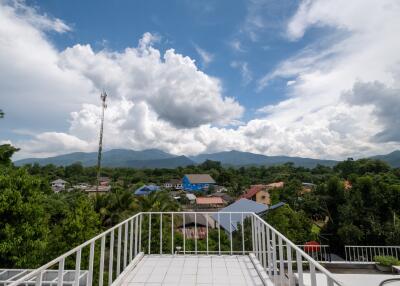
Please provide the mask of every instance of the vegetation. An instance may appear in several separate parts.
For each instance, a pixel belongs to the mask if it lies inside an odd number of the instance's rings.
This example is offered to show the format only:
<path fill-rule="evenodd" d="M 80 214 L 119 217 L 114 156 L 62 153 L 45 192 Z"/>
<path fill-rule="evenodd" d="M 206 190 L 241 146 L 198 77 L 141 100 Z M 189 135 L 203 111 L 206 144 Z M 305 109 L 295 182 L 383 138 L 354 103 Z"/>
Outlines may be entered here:
<path fill-rule="evenodd" d="M 286 202 L 285 206 L 270 212 L 263 216 L 266 220 L 290 239 L 299 244 L 314 240 L 330 245 L 336 253 L 341 254 L 344 244 L 385 245 L 400 245 L 400 169 L 394 169 L 379 160 L 354 160 L 350 159 L 340 163 L 333 168 L 322 166 L 309 169 L 288 164 L 269 167 L 255 167 L 225 168 L 219 162 L 207 161 L 200 165 L 167 169 L 104 168 L 101 175 L 111 178 L 112 189 L 108 194 L 91 197 L 80 191 L 74 191 L 56 194 L 51 191 L 48 183 L 60 177 L 69 182 L 69 187 L 82 182 L 94 184 L 97 170 L 93 167 L 84 167 L 78 163 L 66 167 L 30 165 L 19 167 L 13 166 L 10 158 L 17 149 L 9 145 L 1 145 L 0 150 L 0 268 L 32 268 L 44 263 L 117 223 L 141 211 L 174 211 L 180 209 L 180 205 L 175 202 L 167 192 L 163 191 L 139 198 L 133 195 L 133 191 L 141 185 L 152 183 L 160 185 L 171 179 L 180 178 L 187 173 L 209 173 L 221 185 L 225 186 L 231 196 L 238 197 L 249 185 L 279 181 L 284 181 L 285 187 L 271 191 L 272 204 L 282 201 Z M 168 251 L 170 244 L 169 231 L 165 230 L 163 250 Z M 301 182 L 309 182 L 315 184 L 315 189 L 305 193 Z M 229 240 L 223 232 L 222 239 L 222 250 L 229 249 Z M 215 247 L 216 232 L 210 230 L 210 246 Z M 198 249 L 204 249 L 204 241 L 198 241 Z M 182 240 L 181 235 L 177 232 L 176 245 Z M 158 241 L 150 246 L 155 249 L 159 249 Z M 193 241 L 187 240 L 189 250 L 193 245 Z M 157 224 L 156 218 L 152 223 Z M 252 241 L 245 241 L 250 245 Z M 245 228 L 245 232 L 251 231 Z"/>
<path fill-rule="evenodd" d="M 375 256 L 374 259 L 375 262 L 383 266 L 389 267 L 393 266 L 397 266 L 400 265 L 400 261 L 395 257 L 391 256 Z"/>

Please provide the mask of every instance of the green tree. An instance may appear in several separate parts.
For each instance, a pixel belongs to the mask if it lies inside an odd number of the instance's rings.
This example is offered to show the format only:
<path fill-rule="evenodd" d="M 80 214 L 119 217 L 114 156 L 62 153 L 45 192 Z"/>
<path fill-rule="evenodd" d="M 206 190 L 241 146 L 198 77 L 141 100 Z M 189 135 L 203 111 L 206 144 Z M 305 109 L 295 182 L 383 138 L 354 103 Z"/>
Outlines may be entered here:
<path fill-rule="evenodd" d="M 0 145 L 0 165 L 11 165 L 12 163 L 11 158 L 15 152 L 19 151 L 21 149 L 17 148 L 16 148 L 9 144 L 2 144 L 4 145 Z"/>

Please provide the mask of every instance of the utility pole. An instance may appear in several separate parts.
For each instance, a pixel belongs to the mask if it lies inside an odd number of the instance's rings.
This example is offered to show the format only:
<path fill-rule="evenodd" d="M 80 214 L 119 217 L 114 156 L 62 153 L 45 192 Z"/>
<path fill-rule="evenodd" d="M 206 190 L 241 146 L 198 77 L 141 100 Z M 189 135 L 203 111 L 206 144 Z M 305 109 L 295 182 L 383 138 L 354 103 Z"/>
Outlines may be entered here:
<path fill-rule="evenodd" d="M 97 176 L 96 193 L 96 197 L 99 191 L 100 177 L 101 162 L 102 150 L 103 128 L 104 120 L 104 114 L 106 107 L 107 107 L 106 102 L 107 95 L 105 91 L 103 91 L 100 96 L 102 103 L 101 123 L 100 129 L 99 144 L 98 152 L 97 169 Z"/>

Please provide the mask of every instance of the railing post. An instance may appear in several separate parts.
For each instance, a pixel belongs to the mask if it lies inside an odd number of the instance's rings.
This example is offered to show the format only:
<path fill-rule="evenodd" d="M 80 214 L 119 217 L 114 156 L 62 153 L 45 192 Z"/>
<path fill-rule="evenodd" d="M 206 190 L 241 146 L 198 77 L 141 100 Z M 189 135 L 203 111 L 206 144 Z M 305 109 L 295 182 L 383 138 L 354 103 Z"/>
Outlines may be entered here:
<path fill-rule="evenodd" d="M 104 267 L 105 249 L 105 234 L 101 239 L 101 243 L 100 258 L 100 262 L 99 279 L 99 286 L 103 286 L 104 274 Z"/>
<path fill-rule="evenodd" d="M 281 236 L 278 237 L 279 253 L 280 267 L 279 271 L 280 277 L 280 285 L 283 285 L 284 275 L 284 262 L 283 249 L 282 240 Z"/>
<path fill-rule="evenodd" d="M 195 241 L 195 253 L 197 256 L 197 238 L 198 234 L 197 229 L 197 212 L 195 212 L 195 223 L 194 221 L 195 225 L 195 231 L 194 229 L 195 233 L 194 231 Z"/>
<path fill-rule="evenodd" d="M 127 265 L 127 263 L 128 255 L 127 257 L 128 251 L 128 223 L 125 223 L 125 228 L 124 245 L 124 254 L 123 269 L 125 269 Z"/>
<path fill-rule="evenodd" d="M 148 253 L 150 256 L 151 252 L 151 226 L 152 214 L 150 211 L 149 215 L 149 219 L 148 234 Z"/>
<path fill-rule="evenodd" d="M 109 262 L 109 266 L 108 281 L 108 285 L 110 286 L 112 283 L 113 279 L 113 261 L 114 243 L 114 230 L 112 230 L 110 236 L 110 247 Z"/>
<path fill-rule="evenodd" d="M 163 217 L 161 212 L 160 214 L 160 242 L 159 240 L 160 248 L 160 254 L 162 254 L 162 232 L 163 224 L 162 226 L 163 222 Z"/>
<path fill-rule="evenodd" d="M 230 254 L 233 255 L 233 242 L 232 231 L 233 233 L 232 228 L 232 214 L 230 211 L 229 215 L 229 219 L 230 231 Z"/>
<path fill-rule="evenodd" d="M 221 240 L 220 229 L 221 231 L 220 226 L 220 214 L 219 212 L 217 213 L 218 219 L 218 247 L 219 255 L 221 255 Z"/>
<path fill-rule="evenodd" d="M 76 254 L 75 272 L 74 283 L 75 286 L 79 286 L 80 271 L 81 257 L 81 249 L 79 249 Z"/>
<path fill-rule="evenodd" d="M 292 258 L 292 250 L 289 244 L 286 243 L 286 250 L 287 260 L 288 266 L 287 264 L 288 272 L 288 285 L 291 286 L 292 286 L 293 282 L 294 282 L 293 275 L 293 270 L 292 263 L 293 265 Z"/>
<path fill-rule="evenodd" d="M 209 255 L 209 234 L 208 230 L 209 226 L 208 213 L 206 215 L 206 254 Z"/>
<path fill-rule="evenodd" d="M 172 213 L 171 222 L 171 254 L 174 254 L 174 213 Z"/>
<path fill-rule="evenodd" d="M 134 252 L 134 256 L 135 258 L 138 252 L 138 226 L 139 216 L 137 216 L 135 220 L 135 241 Z"/>
<path fill-rule="evenodd" d="M 138 252 L 141 252 L 142 250 L 142 221 L 143 213 L 140 214 L 139 225 L 139 235 L 138 248 Z"/>
<path fill-rule="evenodd" d="M 266 229 L 267 239 L 267 262 L 268 272 L 269 276 L 272 276 L 272 267 L 273 263 L 271 255 L 271 237 L 270 239 L 271 232 L 269 227 L 267 225 Z"/>
<path fill-rule="evenodd" d="M 133 236 L 134 230 L 133 223 L 133 219 L 131 219 L 130 222 L 130 242 L 129 247 L 130 245 L 129 250 L 129 262 L 131 262 L 133 258 Z"/>
<path fill-rule="evenodd" d="M 186 215 L 187 214 L 183 213 L 183 253 L 185 256 L 186 250 L 186 218 L 185 220 Z"/>
<path fill-rule="evenodd" d="M 37 275 L 36 277 L 35 286 L 40 286 L 42 285 L 42 281 L 43 273 L 41 270 Z"/>
<path fill-rule="evenodd" d="M 265 228 L 264 224 L 260 224 L 261 228 L 261 232 L 262 246 L 262 264 L 265 270 L 267 268 L 267 264 L 266 253 L 267 249 L 266 244 L 266 237 Z"/>
<path fill-rule="evenodd" d="M 118 277 L 120 273 L 121 259 L 121 247 L 122 233 L 122 229 L 120 225 L 118 228 L 118 232 L 117 249 L 117 265 L 116 274 L 116 278 Z"/>
<path fill-rule="evenodd" d="M 313 263 L 309 262 L 310 271 L 311 285 L 312 286 L 317 286 L 316 277 L 315 269 L 315 265 Z"/>
<path fill-rule="evenodd" d="M 272 238 L 272 255 L 273 263 L 274 283 L 277 284 L 278 284 L 277 281 L 278 272 L 277 265 L 277 250 L 276 239 L 276 235 L 273 231 L 271 232 Z"/>
<path fill-rule="evenodd" d="M 57 286 L 61 286 L 63 285 L 63 281 L 64 267 L 65 260 L 66 259 L 62 258 L 59 263 L 58 273 Z"/>
<path fill-rule="evenodd" d="M 245 246 L 244 231 L 244 222 L 243 211 L 241 214 L 241 220 L 242 236 L 242 255 L 245 255 Z"/>
<path fill-rule="evenodd" d="M 252 214 L 251 219 L 251 226 L 252 242 L 252 250 L 254 254 L 256 250 L 255 247 L 255 239 L 254 218 L 255 220 L 254 214 Z"/>
<path fill-rule="evenodd" d="M 297 264 L 298 282 L 298 286 L 304 286 L 303 273 L 303 269 L 301 253 L 297 250 L 296 251 L 296 260 Z"/>
<path fill-rule="evenodd" d="M 95 245 L 95 241 L 93 241 L 90 245 L 89 263 L 89 272 L 87 278 L 87 286 L 91 286 L 93 281 L 93 273 L 94 255 Z"/>

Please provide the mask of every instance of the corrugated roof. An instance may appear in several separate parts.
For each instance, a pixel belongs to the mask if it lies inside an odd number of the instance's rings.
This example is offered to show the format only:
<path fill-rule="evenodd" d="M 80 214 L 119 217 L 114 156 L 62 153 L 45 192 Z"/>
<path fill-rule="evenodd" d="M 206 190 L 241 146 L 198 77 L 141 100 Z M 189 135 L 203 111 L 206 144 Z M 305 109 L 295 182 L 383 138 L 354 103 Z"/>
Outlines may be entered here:
<path fill-rule="evenodd" d="M 146 195 L 155 191 L 159 191 L 160 189 L 160 187 L 155 185 L 144 185 L 136 190 L 134 194 L 137 195 Z"/>
<path fill-rule="evenodd" d="M 215 184 L 216 183 L 214 179 L 208 174 L 186 174 L 185 176 L 189 179 L 190 183 L 194 184 L 199 183 Z"/>
<path fill-rule="evenodd" d="M 266 205 L 242 198 L 234 203 L 220 210 L 220 212 L 253 212 L 257 214 L 260 213 L 265 212 L 268 208 Z M 226 214 L 220 213 L 219 218 L 219 222 L 222 228 L 223 228 L 228 232 L 237 230 L 238 223 L 241 223 L 242 214 Z M 218 221 L 218 213 L 213 215 L 214 220 Z M 249 214 L 243 214 L 243 219 L 251 215 Z M 230 216 L 231 218 L 231 225 L 230 222 Z"/>
<path fill-rule="evenodd" d="M 223 204 L 224 202 L 222 198 L 220 197 L 197 197 L 196 200 L 196 204 L 207 204 L 205 205 L 212 204 Z"/>
<path fill-rule="evenodd" d="M 195 195 L 191 193 L 187 193 L 186 196 L 187 199 L 192 200 L 196 200 L 196 196 Z"/>

